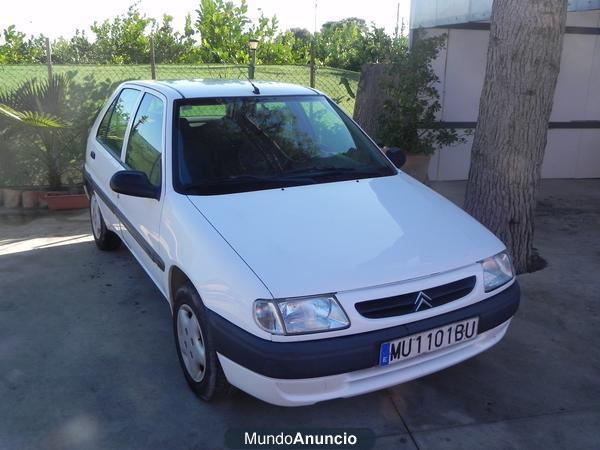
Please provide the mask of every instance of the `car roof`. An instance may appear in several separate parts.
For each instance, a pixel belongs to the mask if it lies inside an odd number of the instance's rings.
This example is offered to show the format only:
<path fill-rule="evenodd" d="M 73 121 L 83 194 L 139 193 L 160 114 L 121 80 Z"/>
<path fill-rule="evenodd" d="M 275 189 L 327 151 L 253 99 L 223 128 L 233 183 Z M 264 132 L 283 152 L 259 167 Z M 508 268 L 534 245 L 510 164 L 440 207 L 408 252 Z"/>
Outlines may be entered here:
<path fill-rule="evenodd" d="M 185 98 L 229 97 L 246 96 L 253 96 L 253 86 L 248 80 L 224 79 L 192 79 L 190 80 L 144 80 L 130 81 L 124 84 L 134 84 L 150 88 L 166 94 L 173 94 L 173 90 Z M 313 89 L 294 84 L 276 82 L 272 81 L 263 81 L 253 80 L 253 84 L 258 88 L 261 96 L 282 95 L 310 95 L 321 94 Z"/>

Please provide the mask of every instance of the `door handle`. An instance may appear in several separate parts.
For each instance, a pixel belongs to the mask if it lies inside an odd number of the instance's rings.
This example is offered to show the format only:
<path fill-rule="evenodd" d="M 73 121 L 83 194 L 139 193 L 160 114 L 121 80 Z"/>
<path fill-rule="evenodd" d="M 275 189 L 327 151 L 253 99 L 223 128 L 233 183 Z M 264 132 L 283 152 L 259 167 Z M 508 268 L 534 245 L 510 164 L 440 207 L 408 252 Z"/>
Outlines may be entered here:
<path fill-rule="evenodd" d="M 96 155 L 94 151 L 92 150 L 90 153 L 91 158 L 94 159 L 95 159 Z"/>

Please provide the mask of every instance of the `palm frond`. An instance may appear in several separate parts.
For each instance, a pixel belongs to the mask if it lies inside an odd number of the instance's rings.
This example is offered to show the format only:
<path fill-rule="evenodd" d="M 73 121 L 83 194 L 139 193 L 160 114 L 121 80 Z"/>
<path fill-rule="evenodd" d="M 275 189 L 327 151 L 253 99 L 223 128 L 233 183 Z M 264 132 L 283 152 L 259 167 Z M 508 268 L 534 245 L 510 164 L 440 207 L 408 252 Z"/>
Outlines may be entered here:
<path fill-rule="evenodd" d="M 37 80 L 37 78 L 33 78 L 24 82 L 8 95 L 0 98 L 0 103 L 7 104 L 20 111 L 37 111 L 50 114 L 54 116 L 63 116 L 64 102 L 67 90 L 71 79 L 63 74 L 53 75 L 50 79 Z"/>
<path fill-rule="evenodd" d="M 66 128 L 70 125 L 65 121 L 52 115 L 36 111 L 18 111 L 5 104 L 0 104 L 0 116 L 21 124 L 27 126 L 43 128 L 48 128 L 59 129 Z"/>

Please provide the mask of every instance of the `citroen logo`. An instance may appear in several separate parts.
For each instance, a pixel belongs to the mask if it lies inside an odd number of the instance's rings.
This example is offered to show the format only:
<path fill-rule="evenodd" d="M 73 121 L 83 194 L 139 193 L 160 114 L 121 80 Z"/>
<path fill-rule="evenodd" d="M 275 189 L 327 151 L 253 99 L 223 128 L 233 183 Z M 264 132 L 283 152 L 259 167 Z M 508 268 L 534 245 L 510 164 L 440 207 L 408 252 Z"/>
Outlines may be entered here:
<path fill-rule="evenodd" d="M 424 306 L 429 307 L 427 308 L 431 308 L 434 306 L 429 302 L 433 300 L 426 294 L 422 291 L 420 291 L 414 303 L 415 307 L 413 312 L 417 312 Z"/>

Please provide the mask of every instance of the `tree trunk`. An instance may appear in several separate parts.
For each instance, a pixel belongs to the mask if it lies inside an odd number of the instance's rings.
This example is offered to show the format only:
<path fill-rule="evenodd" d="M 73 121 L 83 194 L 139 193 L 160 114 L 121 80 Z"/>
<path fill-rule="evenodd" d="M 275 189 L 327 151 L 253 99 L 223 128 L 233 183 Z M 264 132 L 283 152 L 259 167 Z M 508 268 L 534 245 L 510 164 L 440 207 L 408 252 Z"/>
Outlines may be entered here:
<path fill-rule="evenodd" d="M 49 161 L 47 168 L 47 174 L 50 191 L 56 191 L 60 190 L 62 186 L 62 182 L 59 170 L 54 163 L 54 161 Z"/>
<path fill-rule="evenodd" d="M 567 0 L 493 0 L 486 73 L 480 102 L 478 123 L 475 131 L 465 203 L 465 209 L 498 236 L 507 246 L 518 273 L 526 272 L 533 266 L 536 257 L 533 246 L 535 196 L 546 144 L 548 126 L 559 69 L 567 7 Z"/>
<path fill-rule="evenodd" d="M 46 160 L 48 181 L 50 190 L 55 191 L 60 190 L 62 186 L 61 173 L 59 165 L 59 162 L 56 145 L 56 140 L 53 134 L 50 133 L 43 139 L 46 150 Z"/>
<path fill-rule="evenodd" d="M 361 74 L 356 96 L 353 118 L 367 134 L 377 141 L 378 136 L 378 119 L 383 107 L 384 102 L 387 97 L 384 90 L 381 86 L 382 81 L 388 76 L 386 72 L 389 66 L 385 64 L 364 64 L 361 69 Z"/>

